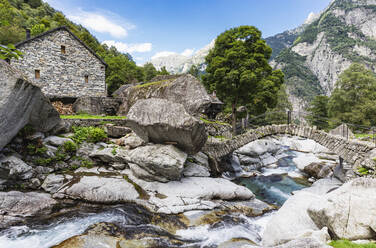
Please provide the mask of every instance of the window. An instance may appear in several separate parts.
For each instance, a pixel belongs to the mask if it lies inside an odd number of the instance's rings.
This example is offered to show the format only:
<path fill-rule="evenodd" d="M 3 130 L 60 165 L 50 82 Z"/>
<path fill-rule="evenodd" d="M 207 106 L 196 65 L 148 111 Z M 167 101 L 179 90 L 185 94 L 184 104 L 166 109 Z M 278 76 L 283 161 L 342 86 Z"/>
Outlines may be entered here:
<path fill-rule="evenodd" d="M 39 79 L 40 77 L 40 70 L 35 70 L 35 79 Z"/>
<path fill-rule="evenodd" d="M 85 83 L 88 83 L 89 81 L 89 76 L 87 75 L 85 75 Z"/>
<path fill-rule="evenodd" d="M 66 47 L 63 45 L 61 45 L 61 52 L 62 54 L 66 54 Z"/>

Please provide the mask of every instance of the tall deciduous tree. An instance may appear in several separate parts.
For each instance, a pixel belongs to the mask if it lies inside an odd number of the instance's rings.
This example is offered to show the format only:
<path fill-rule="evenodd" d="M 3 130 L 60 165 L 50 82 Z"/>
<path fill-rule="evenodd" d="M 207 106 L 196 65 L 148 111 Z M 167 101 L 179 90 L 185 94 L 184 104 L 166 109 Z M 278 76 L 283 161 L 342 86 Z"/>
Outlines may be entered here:
<path fill-rule="evenodd" d="M 152 63 L 147 63 L 143 66 L 145 75 L 145 81 L 148 81 L 155 77 L 158 73 L 156 69 Z"/>
<path fill-rule="evenodd" d="M 340 75 L 339 79 L 336 84 L 336 88 L 331 95 L 328 106 L 329 115 L 334 121 L 365 125 L 376 125 L 376 78 L 374 73 L 363 65 L 354 63 Z"/>
<path fill-rule="evenodd" d="M 214 48 L 210 51 L 206 59 L 207 66 L 206 73 L 203 77 L 204 85 L 212 91 L 216 91 L 219 98 L 227 104 L 231 104 L 232 114 L 232 124 L 234 133 L 236 128 L 236 110 L 238 106 L 249 104 L 250 113 L 254 115 L 265 112 L 269 108 L 273 108 L 276 104 L 277 93 L 283 81 L 283 73 L 280 71 L 273 72 L 271 67 L 268 63 L 272 50 L 261 37 L 261 32 L 256 28 L 252 26 L 240 26 L 226 31 L 217 37 Z"/>

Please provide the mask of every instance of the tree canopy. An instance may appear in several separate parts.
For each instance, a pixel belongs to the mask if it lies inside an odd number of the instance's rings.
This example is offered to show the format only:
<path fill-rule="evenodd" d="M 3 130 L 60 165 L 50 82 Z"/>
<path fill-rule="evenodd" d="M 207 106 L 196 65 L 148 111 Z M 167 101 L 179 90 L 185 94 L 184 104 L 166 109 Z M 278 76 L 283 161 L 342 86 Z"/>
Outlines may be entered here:
<path fill-rule="evenodd" d="M 340 75 L 339 79 L 336 84 L 336 88 L 333 92 L 328 105 L 329 116 L 335 120 L 342 122 L 365 125 L 376 125 L 376 78 L 374 73 L 363 65 L 354 63 Z"/>
<path fill-rule="evenodd" d="M 363 65 L 356 63 L 354 63 L 338 77 L 340 78 L 336 83 L 336 87 L 329 98 L 324 96 L 316 97 L 312 103 L 312 107 L 308 110 L 311 112 L 311 123 L 325 129 L 326 125 L 322 126 L 318 123 L 315 123 L 315 119 L 317 120 L 321 117 L 327 117 L 330 119 L 328 125 L 331 129 L 342 123 L 346 123 L 369 126 L 376 126 L 376 77 L 374 73 Z"/>
<path fill-rule="evenodd" d="M 256 28 L 252 26 L 242 26 L 230 29 L 224 32 L 217 37 L 214 48 L 210 51 L 206 58 L 207 67 L 205 76 L 203 74 L 203 84 L 211 91 L 216 91 L 218 97 L 226 104 L 231 105 L 233 120 L 233 127 L 235 131 L 236 119 L 236 110 L 238 106 L 245 105 L 248 107 L 250 114 L 255 115 L 263 113 L 269 108 L 273 108 L 277 102 L 277 93 L 283 82 L 283 74 L 280 70 L 274 71 L 268 63 L 272 50 L 261 37 L 261 32 Z"/>

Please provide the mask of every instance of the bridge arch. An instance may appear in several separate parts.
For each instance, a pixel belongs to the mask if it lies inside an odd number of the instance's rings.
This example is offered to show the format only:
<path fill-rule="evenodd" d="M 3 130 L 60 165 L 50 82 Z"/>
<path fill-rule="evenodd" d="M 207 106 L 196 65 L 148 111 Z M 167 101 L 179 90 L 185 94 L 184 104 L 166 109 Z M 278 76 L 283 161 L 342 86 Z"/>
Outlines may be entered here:
<path fill-rule="evenodd" d="M 313 140 L 335 153 L 349 163 L 353 164 L 353 169 L 360 167 L 366 167 L 374 169 L 375 167 L 375 161 L 371 158 L 369 154 L 376 147 L 365 142 L 360 142 L 352 140 L 348 140 L 342 137 L 329 134 L 325 132 L 309 126 L 295 125 L 270 125 L 248 130 L 246 133 L 234 137 L 231 139 L 218 143 L 213 143 L 207 142 L 203 150 L 206 154 L 215 159 L 219 159 L 233 152 L 243 146 L 253 141 L 269 136 L 281 134 L 286 134 L 294 136 L 297 136 Z"/>

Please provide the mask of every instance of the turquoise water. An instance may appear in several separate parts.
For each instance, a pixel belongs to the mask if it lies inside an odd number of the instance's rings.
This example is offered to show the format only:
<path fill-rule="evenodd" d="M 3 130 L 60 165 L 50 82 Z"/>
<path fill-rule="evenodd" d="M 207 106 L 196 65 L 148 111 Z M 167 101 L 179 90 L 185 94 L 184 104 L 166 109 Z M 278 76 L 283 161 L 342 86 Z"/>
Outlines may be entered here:
<path fill-rule="evenodd" d="M 289 150 L 284 151 L 286 156 L 278 160 L 277 167 L 273 168 L 262 168 L 260 171 L 262 174 L 258 176 L 250 178 L 239 178 L 235 180 L 236 183 L 244 186 L 248 188 L 255 194 L 257 198 L 268 203 L 273 204 L 278 206 L 282 206 L 285 201 L 290 197 L 292 192 L 298 190 L 305 188 L 310 185 L 303 179 L 294 179 L 288 175 L 290 173 L 299 171 L 298 170 L 292 159 L 294 158 L 296 153 Z"/>

